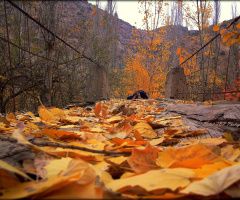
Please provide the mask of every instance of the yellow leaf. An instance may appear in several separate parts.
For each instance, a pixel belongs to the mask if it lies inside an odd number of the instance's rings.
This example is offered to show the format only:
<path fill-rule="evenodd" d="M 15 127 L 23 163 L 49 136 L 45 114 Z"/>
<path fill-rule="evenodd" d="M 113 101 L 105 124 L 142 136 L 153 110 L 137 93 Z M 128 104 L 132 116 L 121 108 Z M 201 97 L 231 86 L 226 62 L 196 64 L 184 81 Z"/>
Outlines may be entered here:
<path fill-rule="evenodd" d="M 107 159 L 114 163 L 119 164 L 120 164 L 127 160 L 127 157 L 122 156 L 118 157 L 115 157 Z"/>
<path fill-rule="evenodd" d="M 90 164 L 88 165 L 95 171 L 96 175 L 98 175 L 100 177 L 99 181 L 103 182 L 105 185 L 113 181 L 113 179 L 111 175 L 107 172 L 96 167 Z"/>
<path fill-rule="evenodd" d="M 52 108 L 50 111 L 55 117 L 62 118 L 64 115 L 64 111 L 62 109 L 56 108 Z"/>
<path fill-rule="evenodd" d="M 240 29 L 240 23 L 236 25 L 236 28 Z"/>
<path fill-rule="evenodd" d="M 68 168 L 69 162 L 73 159 L 68 157 L 66 158 L 56 159 L 51 161 L 48 165 L 43 168 L 45 168 L 47 172 L 46 176 L 47 178 L 57 176 L 61 171 L 65 171 Z"/>
<path fill-rule="evenodd" d="M 127 136 L 125 131 L 121 131 L 123 132 L 119 132 L 106 134 L 105 133 L 105 137 L 109 138 L 107 139 L 118 138 L 123 139 Z"/>
<path fill-rule="evenodd" d="M 64 186 L 65 186 L 71 182 L 71 181 L 75 181 L 81 177 L 81 173 L 78 174 L 80 175 L 74 175 L 71 177 L 53 177 L 42 181 L 30 182 L 25 182 L 17 185 L 17 186 L 9 188 L 6 190 L 0 192 L 2 192 L 1 199 L 18 199 L 30 197 L 32 195 L 38 195 L 52 191 L 53 187 L 56 191 L 57 188 L 64 188 L 64 191 L 66 191 Z"/>
<path fill-rule="evenodd" d="M 239 177 L 240 171 L 240 164 L 237 164 L 223 169 L 217 172 L 216 172 L 200 181 L 194 182 L 188 186 L 188 187 L 181 191 L 181 193 L 187 194 L 191 193 L 192 194 L 196 194 L 204 196 L 217 195 L 236 182 L 240 180 L 240 175 Z"/>
<path fill-rule="evenodd" d="M 114 123 L 122 121 L 123 117 L 121 116 L 114 116 L 112 117 L 108 119 L 107 118 L 107 122 L 112 123 Z"/>
<path fill-rule="evenodd" d="M 219 170 L 230 166 L 237 163 L 232 162 L 220 161 L 222 162 L 216 162 L 212 164 L 204 165 L 199 169 L 194 169 L 194 171 L 200 179 L 201 178 L 205 178 L 209 176 L 215 172 L 219 171 Z"/>
<path fill-rule="evenodd" d="M 178 168 L 174 169 L 168 169 L 152 170 L 147 172 L 143 174 L 138 175 L 124 178 L 123 179 L 115 180 L 106 185 L 107 188 L 112 190 L 115 191 L 123 192 L 128 189 L 135 186 L 139 186 L 143 188 L 148 191 L 151 191 L 159 189 L 166 189 L 166 188 L 171 190 L 174 191 L 178 188 L 179 188 L 185 187 L 190 184 L 190 180 L 188 179 L 192 178 L 196 176 L 194 172 L 190 169 Z"/>
<path fill-rule="evenodd" d="M 39 115 L 43 120 L 51 122 L 56 121 L 56 119 L 53 114 L 48 111 L 45 107 L 41 106 L 40 105 L 38 109 Z"/>
<path fill-rule="evenodd" d="M 133 128 L 133 130 L 137 130 L 141 135 L 142 137 L 153 138 L 157 136 L 156 132 L 155 132 L 149 124 L 144 122 L 139 122 L 141 123 L 137 123 Z"/>
<path fill-rule="evenodd" d="M 152 139 L 149 143 L 153 146 L 157 145 L 163 142 L 164 142 L 165 138 L 163 137 L 156 139 Z"/>
<path fill-rule="evenodd" d="M 213 31 L 216 31 L 214 32 L 219 31 L 219 27 L 220 26 L 216 25 L 213 27 Z"/>

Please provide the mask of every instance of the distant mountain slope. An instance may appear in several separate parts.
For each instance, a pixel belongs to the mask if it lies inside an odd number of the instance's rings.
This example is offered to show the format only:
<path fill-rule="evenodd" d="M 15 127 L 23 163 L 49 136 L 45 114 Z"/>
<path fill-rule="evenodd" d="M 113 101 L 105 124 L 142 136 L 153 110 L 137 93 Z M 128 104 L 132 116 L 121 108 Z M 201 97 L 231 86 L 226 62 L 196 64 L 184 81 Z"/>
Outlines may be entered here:
<path fill-rule="evenodd" d="M 85 1 L 63 1 L 62 13 L 60 26 L 67 30 L 73 30 L 68 32 L 68 36 L 67 34 L 66 40 L 72 44 L 76 43 L 76 42 L 80 37 L 79 32 L 75 31 L 78 23 L 85 22 L 92 17 L 93 5 Z M 181 31 L 183 38 L 181 43 L 190 54 L 194 53 L 201 46 L 194 42 L 194 37 L 198 37 L 198 31 L 193 30 L 189 30 L 185 27 L 179 26 L 181 27 L 173 26 L 167 26 L 165 27 L 161 27 L 161 29 L 166 29 L 169 33 L 164 39 L 169 39 L 168 35 L 172 32 Z M 132 32 L 133 26 L 126 22 L 120 19 L 116 19 L 118 20 L 119 41 L 118 46 L 118 50 L 123 54 L 125 48 L 129 43 L 132 36 L 133 38 Z M 229 20 L 222 23 L 221 27 L 225 27 L 232 21 Z M 212 26 L 210 26 L 208 32 L 211 38 L 213 35 Z M 144 31 L 138 28 L 141 37 L 146 37 L 143 33 Z M 225 45 L 221 45 L 221 51 L 226 51 L 227 49 Z M 100 9 L 101 15 L 105 15 L 105 11 Z"/>

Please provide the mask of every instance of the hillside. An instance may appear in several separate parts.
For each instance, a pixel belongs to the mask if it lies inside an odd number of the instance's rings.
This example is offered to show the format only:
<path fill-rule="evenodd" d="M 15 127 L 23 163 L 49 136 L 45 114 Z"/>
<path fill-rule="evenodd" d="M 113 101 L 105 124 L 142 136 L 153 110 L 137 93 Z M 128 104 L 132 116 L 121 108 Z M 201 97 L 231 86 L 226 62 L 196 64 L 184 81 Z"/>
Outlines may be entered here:
<path fill-rule="evenodd" d="M 83 22 L 86 22 L 87 20 L 92 18 L 93 5 L 87 1 L 70 1 L 66 2 L 63 2 L 62 11 L 61 18 L 60 16 L 61 27 L 67 31 L 66 41 L 67 41 L 75 46 L 79 43 L 79 38 L 81 38 L 81 35 L 78 30 L 78 25 Z M 185 27 L 179 26 L 165 26 L 160 29 L 166 29 L 168 33 L 164 39 L 165 40 L 172 40 L 170 32 L 171 33 L 181 32 L 182 38 L 181 43 L 190 54 L 194 53 L 194 52 L 201 47 L 195 42 L 196 37 L 198 37 L 198 31 L 194 30 L 189 30 Z M 126 22 L 118 18 L 117 17 L 119 35 L 118 33 L 119 40 L 118 45 L 118 52 L 120 52 L 120 58 L 126 50 L 124 50 L 130 42 L 131 37 L 133 37 L 132 32 L 133 26 Z M 212 25 L 207 32 L 211 38 L 213 36 Z M 221 51 L 226 53 L 227 49 L 228 49 L 225 45 L 221 45 Z M 230 20 L 222 23 L 221 27 L 226 27 L 230 22 Z M 138 31 L 142 38 L 145 37 L 143 33 L 144 31 L 140 29 Z M 106 14 L 105 10 L 99 9 L 100 15 Z M 170 51 L 175 54 L 176 50 L 173 46 Z M 222 57 L 226 54 L 222 53 Z"/>
<path fill-rule="evenodd" d="M 62 25 L 65 30 L 72 30 L 72 32 L 68 32 L 68 34 L 67 41 L 74 44 L 79 36 L 77 31 L 75 31 L 77 26 L 80 22 L 85 22 L 92 17 L 93 5 L 89 3 L 86 1 L 69 1 L 67 2 L 63 2 L 63 4 L 61 20 Z M 119 50 L 124 49 L 129 42 L 132 36 L 132 28 L 134 28 L 135 27 L 129 24 L 129 23 L 122 20 L 118 18 L 119 42 L 119 47 L 118 45 Z M 100 15 L 104 15 L 105 11 L 100 9 Z"/>

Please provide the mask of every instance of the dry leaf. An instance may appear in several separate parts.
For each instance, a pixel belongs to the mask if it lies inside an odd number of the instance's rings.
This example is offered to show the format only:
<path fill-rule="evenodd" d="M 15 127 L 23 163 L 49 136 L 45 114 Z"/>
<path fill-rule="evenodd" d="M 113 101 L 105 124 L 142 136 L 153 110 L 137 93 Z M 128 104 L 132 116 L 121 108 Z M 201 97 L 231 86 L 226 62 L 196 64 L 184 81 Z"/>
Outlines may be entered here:
<path fill-rule="evenodd" d="M 8 121 L 15 123 L 17 122 L 15 115 L 12 113 L 11 113 L 7 115 L 6 118 Z"/>
<path fill-rule="evenodd" d="M 140 172 L 145 172 L 152 169 L 156 169 L 159 168 L 156 164 L 156 162 L 155 162 L 158 156 L 157 154 L 158 150 L 150 145 L 149 143 L 146 148 L 144 150 L 138 149 L 137 148 L 133 149 L 132 154 L 127 160 L 129 164 L 132 168 L 135 171 L 139 173 Z"/>
<path fill-rule="evenodd" d="M 64 117 L 64 111 L 62 109 L 56 108 L 52 108 L 50 111 L 55 117 L 62 118 Z"/>
<path fill-rule="evenodd" d="M 77 139 L 81 139 L 81 137 L 77 134 L 73 132 L 64 131 L 64 130 L 59 131 L 55 129 L 50 129 L 44 128 L 43 130 L 42 128 L 42 133 L 52 138 L 57 138 L 62 140 Z"/>
<path fill-rule="evenodd" d="M 149 124 L 144 122 L 139 122 L 141 123 L 137 123 L 133 128 L 133 130 L 137 130 L 141 135 L 142 137 L 153 138 L 157 136 L 156 132 L 155 132 Z"/>
<path fill-rule="evenodd" d="M 174 168 L 177 167 L 196 168 L 200 168 L 202 165 L 207 164 L 211 164 L 214 162 L 221 160 L 220 153 L 220 148 L 215 146 L 210 146 L 203 144 L 199 144 L 197 145 L 193 145 L 177 149 L 177 148 L 170 147 L 164 151 L 160 152 L 159 151 L 158 157 L 156 161 L 157 165 L 158 165 L 165 168 L 168 167 Z"/>
<path fill-rule="evenodd" d="M 189 185 L 188 187 L 181 191 L 181 193 L 187 194 L 191 193 L 192 194 L 196 194 L 204 196 L 207 196 L 219 194 L 227 188 L 236 182 L 240 180 L 240 175 L 239 177 L 240 171 L 240 164 L 237 164 L 223 169 L 217 172 L 216 172 L 200 181 L 195 182 Z"/>
<path fill-rule="evenodd" d="M 136 140 L 140 141 L 144 141 L 144 140 L 138 130 L 135 129 L 134 132 L 134 136 Z"/>
<path fill-rule="evenodd" d="M 173 191 L 174 191 L 178 188 L 182 188 L 185 187 L 190 184 L 190 178 L 192 178 L 196 176 L 194 172 L 190 169 L 178 168 L 174 169 L 168 169 L 152 170 L 142 174 L 117 180 L 115 180 L 106 185 L 107 188 L 113 190 L 113 191 L 124 192 L 129 189 L 136 186 L 139 186 L 143 188 L 147 191 L 152 191 L 160 189 L 169 189 Z"/>
<path fill-rule="evenodd" d="M 53 122 L 57 121 L 56 120 L 56 119 L 52 113 L 48 111 L 45 107 L 41 106 L 39 106 L 38 111 L 40 118 L 41 118 L 46 121 Z"/>
<path fill-rule="evenodd" d="M 96 117 L 97 115 L 97 118 L 100 114 L 101 108 L 101 102 L 98 102 L 95 106 L 95 110 L 94 111 Z"/>

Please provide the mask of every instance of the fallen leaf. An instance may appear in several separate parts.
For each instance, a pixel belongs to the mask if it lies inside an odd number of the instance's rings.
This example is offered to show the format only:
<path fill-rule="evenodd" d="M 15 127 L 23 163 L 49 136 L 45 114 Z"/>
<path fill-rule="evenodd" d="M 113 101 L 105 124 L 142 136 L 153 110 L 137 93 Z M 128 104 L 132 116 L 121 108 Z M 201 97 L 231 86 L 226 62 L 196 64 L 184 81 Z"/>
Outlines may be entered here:
<path fill-rule="evenodd" d="M 55 129 L 51 129 L 45 128 L 43 130 L 42 128 L 42 133 L 52 138 L 57 138 L 62 140 L 75 139 L 79 139 L 80 141 L 81 137 L 79 135 L 73 132 L 64 131 L 64 130 L 59 131 Z"/>
<path fill-rule="evenodd" d="M 40 118 L 41 118 L 46 121 L 53 122 L 57 121 L 56 120 L 56 119 L 52 113 L 48 111 L 45 107 L 41 106 L 39 106 L 38 111 Z"/>
<path fill-rule="evenodd" d="M 140 141 L 144 141 L 144 140 L 138 130 L 135 129 L 134 132 L 134 136 L 136 140 Z"/>
<path fill-rule="evenodd" d="M 55 117 L 62 118 L 64 117 L 64 111 L 62 109 L 56 108 L 52 108 L 50 111 Z"/>
<path fill-rule="evenodd" d="M 119 132 L 113 133 L 105 134 L 105 138 L 106 137 L 109 139 L 118 138 L 123 139 L 127 137 L 127 136 L 126 132 L 121 131 L 123 132 Z"/>
<path fill-rule="evenodd" d="M 174 168 L 176 169 L 164 169 L 152 170 L 142 174 L 129 177 L 117 180 L 115 180 L 106 185 L 107 188 L 113 190 L 113 191 L 124 192 L 129 189 L 136 186 L 139 186 L 147 191 L 152 191 L 160 189 L 171 189 L 169 190 L 174 191 L 178 188 L 183 188 L 190 184 L 190 178 L 192 178 L 196 176 L 194 172 L 190 169 L 178 168 Z"/>
<path fill-rule="evenodd" d="M 6 119 L 11 122 L 16 123 L 17 121 L 15 115 L 13 113 L 9 113 L 11 114 L 6 115 Z"/>
<path fill-rule="evenodd" d="M 144 122 L 139 122 L 141 123 L 137 123 L 133 128 L 133 130 L 137 130 L 141 135 L 142 137 L 153 138 L 157 136 L 156 132 L 155 132 L 149 124 Z"/>
<path fill-rule="evenodd" d="M 164 137 L 160 137 L 162 138 L 154 139 L 148 142 L 153 146 L 155 146 L 162 143 L 163 141 L 164 143 L 165 138 Z"/>
<path fill-rule="evenodd" d="M 121 116 L 112 116 L 114 117 L 109 117 L 111 118 L 107 119 L 107 122 L 111 123 L 115 123 L 119 122 L 123 120 L 123 117 Z"/>
<path fill-rule="evenodd" d="M 7 125 L 10 125 L 10 121 L 9 121 L 5 118 L 0 116 L 0 122 L 1 122 Z"/>
<path fill-rule="evenodd" d="M 53 177 L 58 176 L 58 175 L 61 171 L 65 171 L 68 168 L 69 162 L 73 159 L 68 157 L 66 158 L 57 159 L 50 161 L 50 163 L 43 168 L 45 168 L 47 172 L 45 176 L 45 177 L 50 178 L 48 177 Z"/>
<path fill-rule="evenodd" d="M 197 174 L 198 178 L 205 178 L 209 176 L 215 172 L 216 172 L 222 169 L 230 166 L 235 164 L 237 163 L 226 161 L 219 161 L 221 162 L 216 162 L 211 164 L 203 165 L 198 169 L 194 169 L 194 172 Z"/>
<path fill-rule="evenodd" d="M 236 182 L 240 180 L 240 175 L 239 177 L 240 171 L 240 164 L 237 164 L 223 169 L 217 172 L 216 172 L 200 181 L 194 182 L 188 186 L 188 187 L 181 191 L 181 193 L 188 194 L 196 194 L 204 196 L 207 196 L 219 194 L 227 188 Z"/>
<path fill-rule="evenodd" d="M 97 115 L 97 118 L 100 114 L 101 110 L 101 102 L 98 102 L 95 106 L 95 110 L 94 111 L 96 117 Z"/>
<path fill-rule="evenodd" d="M 150 145 L 149 143 L 146 148 L 143 150 L 135 148 L 133 149 L 132 154 L 127 160 L 132 169 L 138 173 L 141 172 L 145 172 L 150 170 L 159 168 L 160 167 L 156 165 L 156 160 L 158 156 L 157 151 L 158 153 L 158 150 Z"/>
<path fill-rule="evenodd" d="M 156 160 L 157 165 L 158 165 L 165 168 L 169 167 L 173 168 L 177 167 L 194 168 L 200 168 L 202 165 L 207 164 L 211 164 L 222 159 L 220 155 L 220 148 L 216 146 L 211 146 L 203 144 L 196 144 L 198 145 L 193 145 L 185 147 L 179 148 L 170 147 L 164 151 L 158 153 L 158 157 Z"/>

